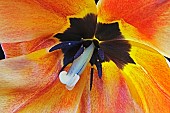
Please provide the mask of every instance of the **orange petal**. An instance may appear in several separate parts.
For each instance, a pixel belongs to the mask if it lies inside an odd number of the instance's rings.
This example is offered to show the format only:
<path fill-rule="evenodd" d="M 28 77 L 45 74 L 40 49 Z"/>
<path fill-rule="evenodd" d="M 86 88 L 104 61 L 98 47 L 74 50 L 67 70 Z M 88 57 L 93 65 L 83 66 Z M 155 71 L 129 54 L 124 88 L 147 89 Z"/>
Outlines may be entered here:
<path fill-rule="evenodd" d="M 119 70 L 113 62 L 109 62 L 107 63 L 103 63 L 103 74 L 102 79 L 99 79 L 97 73 L 94 74 L 94 78 L 92 90 L 90 92 L 89 89 L 89 81 L 83 93 L 79 107 L 79 112 L 82 113 L 90 112 L 91 113 L 124 113 L 141 112 L 141 110 L 138 106 L 133 100 L 131 96 L 128 88 L 120 70 Z"/>
<path fill-rule="evenodd" d="M 132 46 L 130 53 L 130 55 L 136 63 L 136 65 L 134 64 L 129 64 L 125 66 L 123 70 L 124 74 L 124 76 L 128 85 L 130 92 L 136 103 L 140 105 L 144 111 L 144 112 L 155 113 L 169 113 L 170 111 L 170 80 L 170 69 L 167 64 L 165 58 L 156 51 L 148 47 L 138 43 L 130 42 Z"/>
<path fill-rule="evenodd" d="M 47 89 L 49 90 L 44 90 L 44 91 L 39 93 L 39 95 L 37 95 L 28 103 L 18 109 L 17 112 L 21 113 L 25 113 L 29 112 L 34 113 L 60 113 L 58 112 L 67 113 L 72 113 L 77 111 L 81 96 L 87 80 L 87 76 L 89 73 L 90 72 L 86 71 L 81 75 L 81 79 L 80 80 L 74 89 L 70 91 L 66 89 L 65 85 L 63 85 L 58 79 Z"/>
<path fill-rule="evenodd" d="M 58 32 L 62 32 L 69 27 L 69 24 L 67 18 L 70 16 L 76 15 L 79 16 L 83 16 L 87 14 L 88 13 L 96 13 L 95 1 L 91 0 L 73 0 L 75 1 L 65 0 L 61 1 L 57 0 L 35 0 L 37 1 L 29 0 L 21 0 L 23 1 L 17 0 L 1 0 L 0 3 L 0 27 L 1 25 L 0 32 L 0 42 L 2 43 L 17 42 L 28 41 L 37 38 L 41 37 L 45 37 L 53 35 L 53 34 Z"/>
<path fill-rule="evenodd" d="M 149 47 L 136 42 L 128 41 L 132 46 L 130 53 L 130 55 L 134 60 L 136 64 L 126 64 L 122 71 L 119 70 L 114 63 L 110 62 L 106 63 L 103 63 L 103 76 L 100 80 L 98 77 L 96 72 L 93 84 L 92 91 L 89 91 L 89 84 L 85 89 L 81 99 L 81 102 L 79 106 L 79 112 L 81 113 L 90 112 L 94 113 L 98 112 L 119 113 L 129 113 L 133 112 L 138 113 L 148 112 L 153 113 L 169 113 L 170 101 L 170 81 L 169 83 L 170 75 L 170 69 L 166 63 L 165 58 L 156 51 Z"/>
<path fill-rule="evenodd" d="M 32 52 L 42 49 L 50 47 L 58 42 L 56 38 L 53 38 L 45 37 L 43 38 L 39 38 L 29 41 L 22 42 L 12 43 L 2 43 L 1 45 L 5 54 L 5 57 L 8 58 L 15 57 L 17 56 L 30 54 Z"/>
<path fill-rule="evenodd" d="M 30 54 L 25 56 L 21 56 L 13 58 L 10 58 L 3 60 L 0 61 L 0 69 L 1 67 L 0 75 L 0 102 L 1 100 L 0 107 L 0 112 L 14 112 L 18 109 L 23 106 L 27 103 L 31 102 L 33 97 L 38 94 L 41 95 L 40 91 L 47 89 L 47 87 L 54 82 L 61 67 L 61 61 L 62 55 L 61 57 L 61 52 L 57 51 L 52 53 L 48 53 L 48 50 L 44 49 L 43 49 Z"/>
<path fill-rule="evenodd" d="M 100 22 L 109 23 L 115 21 L 121 20 L 120 24 L 122 24 L 121 32 L 125 37 L 127 39 L 135 40 L 147 43 L 147 44 L 152 46 L 160 51 L 166 55 L 170 57 L 170 52 L 169 50 L 170 46 L 170 42 L 169 38 L 170 34 L 169 30 L 170 26 L 170 1 L 168 0 L 142 0 L 138 1 L 134 0 L 106 0 L 101 0 L 98 4 L 98 21 Z"/>

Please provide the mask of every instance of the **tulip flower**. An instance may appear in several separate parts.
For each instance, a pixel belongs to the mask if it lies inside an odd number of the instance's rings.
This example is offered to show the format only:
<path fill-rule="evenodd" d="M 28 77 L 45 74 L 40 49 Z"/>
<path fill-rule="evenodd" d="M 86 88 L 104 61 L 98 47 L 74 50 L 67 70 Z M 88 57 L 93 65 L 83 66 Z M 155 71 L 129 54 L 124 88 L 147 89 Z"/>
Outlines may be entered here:
<path fill-rule="evenodd" d="M 170 113 L 170 69 L 164 56 L 170 57 L 170 42 L 169 38 L 170 34 L 170 0 L 100 0 L 96 6 L 94 0 L 0 0 L 0 42 L 5 55 L 5 59 L 0 60 L 0 113 L 76 113 L 74 112 L 87 113 Z"/>

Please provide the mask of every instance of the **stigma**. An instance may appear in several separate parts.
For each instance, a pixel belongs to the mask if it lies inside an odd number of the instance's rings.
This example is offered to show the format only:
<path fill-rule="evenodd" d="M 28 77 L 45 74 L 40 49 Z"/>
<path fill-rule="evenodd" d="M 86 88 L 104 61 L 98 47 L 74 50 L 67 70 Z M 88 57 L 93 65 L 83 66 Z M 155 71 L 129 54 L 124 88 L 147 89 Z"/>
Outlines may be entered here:
<path fill-rule="evenodd" d="M 59 74 L 59 79 L 61 82 L 61 83 L 65 84 L 67 89 L 70 90 L 72 90 L 75 86 L 76 84 L 79 80 L 82 73 L 86 67 L 90 60 L 93 54 L 95 47 L 94 43 L 93 42 L 87 47 L 81 46 L 79 50 L 77 52 L 74 57 L 74 61 L 73 61 L 71 66 L 68 72 L 64 71 L 61 71 Z"/>

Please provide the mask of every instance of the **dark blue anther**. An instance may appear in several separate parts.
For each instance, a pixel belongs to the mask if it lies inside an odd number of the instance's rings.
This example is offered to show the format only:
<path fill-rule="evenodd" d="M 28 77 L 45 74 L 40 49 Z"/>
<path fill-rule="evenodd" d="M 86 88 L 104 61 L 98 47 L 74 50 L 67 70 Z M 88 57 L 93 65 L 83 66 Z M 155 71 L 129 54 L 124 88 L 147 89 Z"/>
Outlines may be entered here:
<path fill-rule="evenodd" d="M 83 42 L 81 41 L 66 41 L 61 43 L 60 43 L 52 47 L 49 51 L 50 52 L 51 52 L 58 49 L 62 49 L 75 46 L 78 44 L 81 44 Z"/>
<path fill-rule="evenodd" d="M 68 60 L 60 70 L 59 73 L 63 71 L 68 64 L 72 63 L 74 59 L 72 58 L 68 59 Z"/>
<path fill-rule="evenodd" d="M 98 48 L 98 53 L 99 57 L 101 60 L 102 62 L 104 59 L 104 51 L 100 48 Z"/>
<path fill-rule="evenodd" d="M 84 51 L 84 47 L 82 45 L 79 50 L 77 52 L 74 57 L 74 59 L 78 58 Z"/>
<path fill-rule="evenodd" d="M 97 56 L 97 49 L 95 49 L 92 56 L 90 61 L 91 65 L 94 65 L 96 63 L 97 59 L 96 60 Z"/>
<path fill-rule="evenodd" d="M 99 60 L 96 62 L 96 66 L 98 71 L 98 75 L 101 80 L 102 74 L 102 64 Z"/>

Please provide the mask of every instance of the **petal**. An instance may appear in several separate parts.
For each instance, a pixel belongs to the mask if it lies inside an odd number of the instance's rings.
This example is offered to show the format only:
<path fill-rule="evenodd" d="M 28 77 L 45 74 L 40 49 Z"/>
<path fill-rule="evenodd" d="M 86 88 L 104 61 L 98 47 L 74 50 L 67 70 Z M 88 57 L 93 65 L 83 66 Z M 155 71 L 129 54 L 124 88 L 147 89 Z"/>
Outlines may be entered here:
<path fill-rule="evenodd" d="M 58 42 L 59 41 L 55 38 L 43 37 L 45 38 L 39 38 L 29 41 L 22 42 L 10 43 L 2 43 L 1 45 L 5 54 L 5 57 L 8 58 L 15 57 L 17 56 L 30 54 L 32 52 L 42 49 L 50 47 Z"/>
<path fill-rule="evenodd" d="M 44 90 L 44 91 L 39 93 L 37 97 L 36 95 L 37 98 L 33 98 L 30 102 L 26 104 L 19 109 L 18 108 L 17 112 L 22 113 L 31 113 L 29 112 L 36 113 L 60 113 L 58 112 L 65 113 L 72 113 L 77 111 L 81 96 L 82 96 L 82 93 L 85 86 L 86 80 L 87 82 L 87 77 L 88 71 L 86 71 L 81 75 L 81 79 L 80 80 L 74 89 L 70 91 L 66 89 L 65 85 L 63 85 L 58 79 L 47 89 L 49 90 Z"/>
<path fill-rule="evenodd" d="M 83 93 L 79 107 L 79 112 L 90 112 L 94 113 L 98 112 L 121 113 L 129 113 L 134 112 L 141 113 L 145 112 L 156 113 L 154 112 L 161 113 L 169 113 L 170 97 L 169 93 L 170 87 L 169 76 L 170 78 L 170 69 L 167 64 L 163 56 L 156 51 L 149 47 L 136 42 L 128 41 L 131 46 L 130 52 L 129 53 L 131 57 L 135 62 L 136 64 L 129 63 L 124 66 L 122 70 L 118 69 L 116 65 L 112 61 L 103 63 L 103 75 L 101 80 L 97 76 L 96 72 L 94 76 L 93 86 L 91 91 L 89 91 L 89 85 L 87 85 Z"/>
<path fill-rule="evenodd" d="M 40 92 L 46 89 L 47 89 L 47 87 L 54 82 L 61 67 L 61 61 L 60 61 L 62 57 L 61 52 L 57 51 L 58 52 L 48 53 L 48 50 L 44 49 L 43 49 L 30 54 L 29 55 L 12 58 L 7 59 L 3 60 L 0 61 L 0 69 L 1 67 L 0 76 L 0 102 L 1 100 L 0 107 L 0 112 L 14 112 L 21 107 L 27 103 L 31 102 L 33 97 L 39 93 L 39 97 L 41 94 Z"/>
<path fill-rule="evenodd" d="M 96 13 L 96 11 L 95 2 L 91 0 L 77 0 L 73 1 L 67 0 L 62 1 L 54 0 L 21 0 L 23 1 L 17 0 L 1 0 L 0 3 L 0 27 L 1 25 L 0 32 L 0 42 L 3 43 L 15 42 L 28 41 L 37 38 L 50 36 L 58 32 L 62 32 L 69 27 L 69 24 L 67 18 L 70 16 L 76 16 L 81 17 L 87 14 L 88 13 Z"/>
<path fill-rule="evenodd" d="M 114 21 L 119 21 L 122 34 L 124 35 L 126 39 L 132 39 L 130 40 L 140 41 L 149 45 L 155 48 L 156 48 L 167 56 L 170 56 L 170 50 L 169 52 L 170 44 L 169 38 L 170 34 L 169 30 L 170 26 L 170 1 L 168 0 L 142 0 L 138 1 L 134 0 L 106 0 L 101 0 L 98 4 L 98 22 L 107 23 L 111 23 Z"/>
<path fill-rule="evenodd" d="M 114 63 L 110 61 L 111 62 L 107 62 L 103 63 L 103 74 L 102 79 L 98 79 L 97 70 L 95 74 L 94 72 L 94 77 L 93 86 L 91 91 L 89 91 L 90 86 L 89 85 L 90 83 L 87 84 L 82 96 L 81 101 L 79 105 L 79 109 L 78 109 L 80 113 L 84 113 L 88 112 L 93 113 L 127 113 L 138 112 L 138 113 L 142 112 L 138 105 L 134 102 L 127 87 L 126 82 L 122 75 L 122 72 L 118 69 Z"/>
<path fill-rule="evenodd" d="M 138 43 L 128 41 L 132 45 L 131 49 L 130 54 L 134 61 L 135 61 L 136 65 L 133 64 L 129 64 L 125 66 L 123 70 L 125 79 L 129 88 L 130 92 L 136 103 L 140 105 L 144 111 L 144 112 L 155 113 L 169 113 L 170 111 L 170 80 L 170 69 L 167 64 L 165 58 L 156 51 L 148 47 Z"/>

